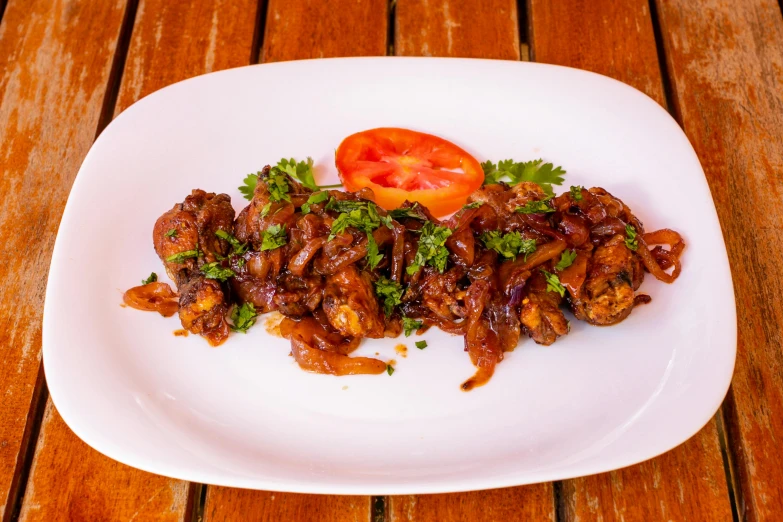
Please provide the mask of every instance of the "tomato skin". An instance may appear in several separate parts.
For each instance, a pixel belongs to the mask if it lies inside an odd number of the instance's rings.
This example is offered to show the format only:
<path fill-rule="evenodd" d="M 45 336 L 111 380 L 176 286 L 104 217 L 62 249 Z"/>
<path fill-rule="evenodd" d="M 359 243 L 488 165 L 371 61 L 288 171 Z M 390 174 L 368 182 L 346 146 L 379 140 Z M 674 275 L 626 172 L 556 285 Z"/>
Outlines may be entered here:
<path fill-rule="evenodd" d="M 335 162 L 340 177 L 346 190 L 353 192 L 366 188 L 373 190 L 376 204 L 388 210 L 398 208 L 405 201 L 417 201 L 428 208 L 437 217 L 447 215 L 459 209 L 466 203 L 467 197 L 482 185 L 484 177 L 480 163 L 463 149 L 452 143 L 437 136 L 399 128 L 377 128 L 356 133 L 345 138 L 337 149 Z"/>

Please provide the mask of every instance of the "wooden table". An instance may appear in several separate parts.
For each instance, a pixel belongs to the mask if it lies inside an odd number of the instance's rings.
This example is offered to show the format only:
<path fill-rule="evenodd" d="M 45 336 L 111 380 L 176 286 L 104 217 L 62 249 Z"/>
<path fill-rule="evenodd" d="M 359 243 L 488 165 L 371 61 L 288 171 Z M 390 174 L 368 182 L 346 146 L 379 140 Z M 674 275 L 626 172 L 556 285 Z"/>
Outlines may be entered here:
<path fill-rule="evenodd" d="M 783 16 L 775 0 L 467 0 L 318 0 L 6 0 L 0 0 L 0 195 L 0 358 L 0 519 L 5 520 L 203 520 L 436 521 L 589 520 L 781 520 L 783 516 L 783 334 L 783 141 Z M 49 400 L 41 363 L 41 324 L 46 276 L 59 220 L 76 171 L 93 141 L 111 119 L 141 97 L 168 84 L 206 72 L 255 63 L 318 57 L 386 54 L 477 57 L 561 64 L 596 71 L 633 85 L 670 110 L 690 138 L 704 166 L 728 246 L 738 307 L 738 356 L 733 385 L 721 410 L 694 438 L 663 456 L 619 471 L 573 480 L 492 491 L 428 496 L 350 497 L 274 493 L 207 486 L 151 475 L 114 462 L 86 446 L 67 428 Z"/>

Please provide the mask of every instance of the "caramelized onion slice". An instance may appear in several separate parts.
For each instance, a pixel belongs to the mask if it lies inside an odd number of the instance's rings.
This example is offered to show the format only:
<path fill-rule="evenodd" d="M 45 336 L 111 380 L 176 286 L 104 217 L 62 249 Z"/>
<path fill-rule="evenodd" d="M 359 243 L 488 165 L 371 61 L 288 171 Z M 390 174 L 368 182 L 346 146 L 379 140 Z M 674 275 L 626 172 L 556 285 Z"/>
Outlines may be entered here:
<path fill-rule="evenodd" d="M 646 269 L 655 277 L 659 280 L 670 284 L 678 277 L 681 271 L 681 265 L 679 257 L 686 246 L 681 236 L 675 231 L 668 229 L 663 229 L 654 232 L 646 233 L 637 237 L 639 246 L 636 252 L 639 256 Z M 674 268 L 671 274 L 666 273 L 664 269 L 660 266 L 649 249 L 649 245 L 655 245 L 658 244 L 670 244 L 670 255 L 667 260 Z"/>
<path fill-rule="evenodd" d="M 154 311 L 159 313 L 164 317 L 169 317 L 177 313 L 179 306 L 179 296 L 171 288 L 168 283 L 157 282 L 154 282 L 143 285 L 134 287 L 126 291 L 123 296 L 123 300 L 125 304 L 135 309 L 145 311 Z"/>

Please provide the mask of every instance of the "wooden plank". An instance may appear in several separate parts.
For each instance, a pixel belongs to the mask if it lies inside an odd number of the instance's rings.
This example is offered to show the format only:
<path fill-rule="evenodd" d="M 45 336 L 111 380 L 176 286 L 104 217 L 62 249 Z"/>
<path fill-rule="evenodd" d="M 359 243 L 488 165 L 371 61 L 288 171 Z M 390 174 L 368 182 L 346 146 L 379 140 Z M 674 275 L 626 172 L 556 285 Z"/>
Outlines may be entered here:
<path fill-rule="evenodd" d="M 398 0 L 396 10 L 395 53 L 402 55 L 453 56 L 520 59 L 520 52 L 516 2 L 497 0 L 487 2 L 480 0 L 468 0 L 456 3 L 445 0 Z M 555 520 L 554 485 L 548 483 L 513 488 L 439 495 L 393 496 L 388 499 L 387 512 L 390 520 L 396 522 L 408 520 L 419 521 L 437 520 L 446 522 L 471 521 Z"/>
<path fill-rule="evenodd" d="M 11 0 L 6 7 L 0 28 L 0 192 L 3 196 L 0 219 L 0 294 L 4 297 L 0 309 L 0 394 L 3 398 L 0 410 L 0 520 L 11 518 L 10 506 L 18 486 L 24 451 L 30 432 L 31 410 L 42 387 L 35 384 L 39 378 L 42 310 L 50 257 L 61 213 L 77 169 L 94 138 L 102 107 L 125 7 L 125 0 L 98 2 L 60 2 Z"/>
<path fill-rule="evenodd" d="M 389 522 L 426 522 L 430 521 L 457 522 L 499 521 L 506 522 L 515 522 L 555 520 L 555 509 L 552 483 L 531 486 L 450 494 L 390 497 Z"/>
<path fill-rule="evenodd" d="M 639 520 L 731 520 L 731 509 L 717 430 L 714 419 L 688 442 L 662 456 L 642 464 L 614 472 L 563 482 L 560 507 L 568 519 Z M 571 0 L 531 0 L 529 12 L 532 56 L 536 61 L 577 67 L 607 75 L 634 86 L 665 106 L 665 98 L 651 18 L 647 0 L 633 0 L 628 2 Z"/>
<path fill-rule="evenodd" d="M 251 520 L 261 522 L 274 522 L 283 520 L 289 522 L 308 522 L 312 521 L 327 522 L 366 522 L 370 521 L 371 505 L 371 496 L 307 495 L 244 490 L 232 488 L 208 487 L 204 515 L 204 522 L 230 522 L 238 520 Z"/>
<path fill-rule="evenodd" d="M 669 0 L 657 2 L 677 113 L 702 162 L 719 215 L 731 263 L 738 314 L 738 356 L 726 410 L 727 429 L 741 487 L 739 515 L 742 520 L 779 520 L 783 509 L 783 445 L 779 442 L 783 433 L 783 344 L 780 327 L 783 323 L 783 225 L 783 176 L 783 59 L 783 21 L 778 3 L 773 0 L 748 0 L 744 2 L 706 0 L 696 3 L 685 0 Z"/>
<path fill-rule="evenodd" d="M 309 2 L 305 0 L 269 0 L 262 56 L 263 61 L 275 61 L 322 57 L 366 55 L 384 55 L 386 51 L 388 3 L 384 0 L 361 2 L 346 0 L 327 2 Z M 277 493 L 220 487 L 208 487 L 204 512 L 205 522 L 245 519 L 249 520 L 324 521 L 369 521 L 371 517 L 371 498 L 367 496 L 350 497 Z"/>
<path fill-rule="evenodd" d="M 308 0 L 269 0 L 262 57 L 262 61 L 267 62 L 302 59 L 353 56 L 381 56 L 387 54 L 388 0 L 344 0 L 325 2 L 316 2 Z"/>
<path fill-rule="evenodd" d="M 396 20 L 394 40 L 395 54 L 401 56 L 433 56 L 486 58 L 520 60 L 520 52 L 517 9 L 515 0 L 493 0 L 456 2 L 427 0 L 398 0 L 396 7 Z"/>
<path fill-rule="evenodd" d="M 21 513 L 21 520 L 128 520 L 133 519 L 182 520 L 188 517 L 188 483 L 153 475 L 125 466 L 103 456 L 82 443 L 65 425 L 50 402 L 44 417 Z M 193 4 L 153 0 L 142 0 L 139 4 L 118 99 L 117 113 L 137 99 L 161 87 L 188 77 L 213 70 L 249 64 L 256 16 L 257 1 L 253 0 L 229 3 L 219 0 L 202 1 Z M 84 45 L 80 39 L 70 45 Z M 91 137 L 96 133 L 93 125 Z M 75 173 L 78 162 L 72 167 Z"/>

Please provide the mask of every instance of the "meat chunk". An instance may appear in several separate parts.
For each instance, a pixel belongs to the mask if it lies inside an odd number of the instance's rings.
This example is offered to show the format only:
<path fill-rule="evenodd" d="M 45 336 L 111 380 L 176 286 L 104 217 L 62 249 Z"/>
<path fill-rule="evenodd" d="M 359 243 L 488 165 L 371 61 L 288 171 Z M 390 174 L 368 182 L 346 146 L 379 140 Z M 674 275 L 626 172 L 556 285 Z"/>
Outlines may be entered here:
<path fill-rule="evenodd" d="M 330 324 L 340 333 L 349 337 L 360 337 L 381 338 L 384 334 L 384 324 L 374 290 L 368 274 L 364 272 L 360 273 L 353 265 L 349 265 L 335 274 L 328 276 L 323 299 L 323 308 Z"/>
<path fill-rule="evenodd" d="M 603 245 L 596 248 L 589 263 L 587 277 L 579 297 L 571 300 L 572 310 L 577 318 L 594 325 L 602 326 L 615 324 L 626 318 L 631 312 L 634 305 L 634 290 L 641 284 L 643 273 L 640 261 L 627 247 L 623 236 L 616 235 Z"/>
<path fill-rule="evenodd" d="M 226 316 L 229 308 L 228 301 L 219 283 L 215 280 L 206 278 L 202 276 L 194 276 L 180 288 L 179 311 L 179 317 L 184 328 L 193 333 L 203 336 L 211 345 L 216 346 L 225 341 L 229 334 L 229 326 L 226 320 Z"/>
<path fill-rule="evenodd" d="M 541 271 L 535 271 L 528 280 L 524 290 L 520 315 L 523 331 L 538 344 L 550 345 L 556 341 L 559 337 L 567 334 L 569 330 L 568 322 L 559 306 L 563 300 L 559 293 L 547 290 L 547 284 L 544 275 Z"/>

